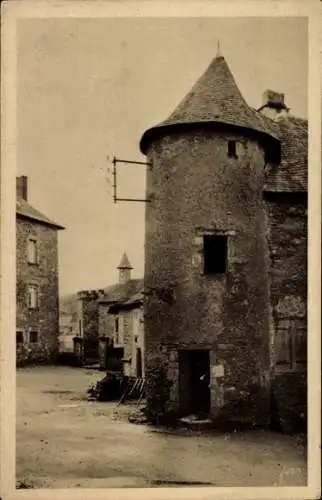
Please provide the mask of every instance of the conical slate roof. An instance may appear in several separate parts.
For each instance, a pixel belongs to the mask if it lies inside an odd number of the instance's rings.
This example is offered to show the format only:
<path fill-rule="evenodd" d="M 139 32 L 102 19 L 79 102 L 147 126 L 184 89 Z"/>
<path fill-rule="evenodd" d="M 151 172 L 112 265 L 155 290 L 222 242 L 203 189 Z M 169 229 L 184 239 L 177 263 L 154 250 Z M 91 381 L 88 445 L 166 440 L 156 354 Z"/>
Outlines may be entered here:
<path fill-rule="evenodd" d="M 121 261 L 118 267 L 116 268 L 121 269 L 133 269 L 125 252 L 122 257 Z"/>
<path fill-rule="evenodd" d="M 145 154 L 150 143 L 154 138 L 167 133 L 202 124 L 206 124 L 210 125 L 217 124 L 247 129 L 261 135 L 266 141 L 274 141 L 278 140 L 271 129 L 267 127 L 256 110 L 252 109 L 246 102 L 242 96 L 237 86 L 233 76 L 223 56 L 217 55 L 213 60 L 205 72 L 167 120 L 147 130 L 143 135 L 140 142 L 140 150 Z"/>

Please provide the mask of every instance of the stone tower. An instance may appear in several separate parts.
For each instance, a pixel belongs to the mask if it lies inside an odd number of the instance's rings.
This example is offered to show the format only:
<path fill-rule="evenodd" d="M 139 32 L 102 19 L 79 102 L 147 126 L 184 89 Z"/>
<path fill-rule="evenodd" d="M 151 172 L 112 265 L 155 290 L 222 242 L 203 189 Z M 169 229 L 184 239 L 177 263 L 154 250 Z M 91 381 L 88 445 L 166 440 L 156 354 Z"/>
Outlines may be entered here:
<path fill-rule="evenodd" d="M 214 419 L 241 418 L 250 422 L 266 423 L 268 418 L 269 346 L 269 312 L 268 257 L 266 238 L 266 220 L 262 194 L 266 161 L 274 161 L 274 155 L 279 153 L 279 141 L 258 112 L 249 107 L 241 95 L 224 57 L 218 55 L 168 119 L 145 132 L 139 145 L 151 165 L 147 174 L 147 197 L 151 199 L 146 208 L 145 320 L 145 342 L 148 406 L 153 409 L 156 389 L 148 375 L 162 365 L 170 387 L 166 399 L 165 409 L 184 415 L 195 413 L 211 415 Z"/>
<path fill-rule="evenodd" d="M 117 268 L 119 271 L 119 284 L 124 284 L 131 280 L 131 272 L 133 268 L 130 263 L 126 253 L 124 253 L 122 257 L 121 261 Z"/>

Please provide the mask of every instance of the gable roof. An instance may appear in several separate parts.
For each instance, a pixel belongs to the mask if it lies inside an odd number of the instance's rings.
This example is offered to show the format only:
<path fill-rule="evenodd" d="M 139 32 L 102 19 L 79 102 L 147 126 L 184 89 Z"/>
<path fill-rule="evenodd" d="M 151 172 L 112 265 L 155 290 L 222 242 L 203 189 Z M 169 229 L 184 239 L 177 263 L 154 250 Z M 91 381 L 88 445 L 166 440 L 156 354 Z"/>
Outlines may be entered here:
<path fill-rule="evenodd" d="M 113 313 L 120 311 L 118 310 L 123 310 L 135 308 L 137 306 L 141 305 L 143 302 L 144 297 L 143 290 L 143 283 L 141 283 L 136 293 L 126 300 L 121 300 L 114 303 L 110 305 L 108 312 Z"/>
<path fill-rule="evenodd" d="M 123 284 L 115 284 L 107 287 L 103 289 L 104 291 L 104 296 L 99 301 L 99 303 L 108 304 L 119 302 L 127 301 L 142 288 L 143 284 L 143 280 L 139 279 L 132 279 L 127 282 Z"/>
<path fill-rule="evenodd" d="M 64 227 L 49 219 L 43 214 L 30 205 L 27 201 L 20 197 L 17 197 L 16 202 L 16 216 L 22 218 L 34 221 L 49 226 L 58 230 L 65 229 Z"/>
<path fill-rule="evenodd" d="M 250 130 L 258 135 L 267 142 L 274 143 L 277 139 L 272 128 L 268 127 L 266 122 L 260 118 L 260 114 L 247 104 L 238 88 L 228 65 L 223 56 L 218 55 L 213 60 L 205 72 L 198 80 L 192 89 L 180 103 L 168 119 L 146 131 L 143 135 L 140 142 L 140 148 L 143 154 L 147 152 L 150 142 L 156 137 L 161 136 L 171 131 L 181 130 L 185 128 L 202 124 L 216 124 L 242 128 L 246 130 Z"/>
<path fill-rule="evenodd" d="M 277 165 L 268 165 L 266 175 L 266 179 L 264 191 L 275 192 L 307 192 L 308 184 L 308 121 L 291 115 L 287 115 L 275 121 L 281 143 L 281 162 Z"/>

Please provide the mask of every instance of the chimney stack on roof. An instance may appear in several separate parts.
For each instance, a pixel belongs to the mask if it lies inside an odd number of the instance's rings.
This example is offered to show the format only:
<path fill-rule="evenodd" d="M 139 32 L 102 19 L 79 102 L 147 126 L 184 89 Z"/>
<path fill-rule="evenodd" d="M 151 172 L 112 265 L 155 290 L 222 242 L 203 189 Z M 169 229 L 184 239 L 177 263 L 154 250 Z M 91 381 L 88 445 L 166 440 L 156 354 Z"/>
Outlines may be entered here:
<path fill-rule="evenodd" d="M 289 113 L 289 108 L 285 104 L 284 100 L 286 96 L 282 93 L 271 90 L 265 90 L 263 97 L 263 103 L 259 110 L 267 117 L 273 119 L 273 120 L 285 115 Z"/>
<path fill-rule="evenodd" d="M 17 198 L 21 198 L 26 201 L 28 201 L 28 180 L 27 176 L 23 175 L 24 176 L 17 177 L 16 180 L 16 194 Z"/>
<path fill-rule="evenodd" d="M 119 271 L 119 284 L 124 284 L 131 280 L 131 270 L 133 269 L 125 252 L 118 267 L 117 268 Z"/>
<path fill-rule="evenodd" d="M 266 90 L 264 93 L 263 100 L 263 105 L 266 105 L 271 107 L 280 108 L 284 108 L 285 106 L 284 102 L 285 94 L 270 90 Z"/>

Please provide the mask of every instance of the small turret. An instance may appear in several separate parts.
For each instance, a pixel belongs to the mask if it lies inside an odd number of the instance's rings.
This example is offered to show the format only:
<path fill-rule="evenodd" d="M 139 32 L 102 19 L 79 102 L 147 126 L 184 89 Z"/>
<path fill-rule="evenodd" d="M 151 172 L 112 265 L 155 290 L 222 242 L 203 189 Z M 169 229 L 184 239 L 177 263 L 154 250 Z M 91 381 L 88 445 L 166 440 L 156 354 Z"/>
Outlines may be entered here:
<path fill-rule="evenodd" d="M 128 282 L 131 278 L 131 270 L 133 269 L 126 254 L 125 252 L 118 267 L 117 268 L 119 271 L 119 284 L 124 284 Z"/>

